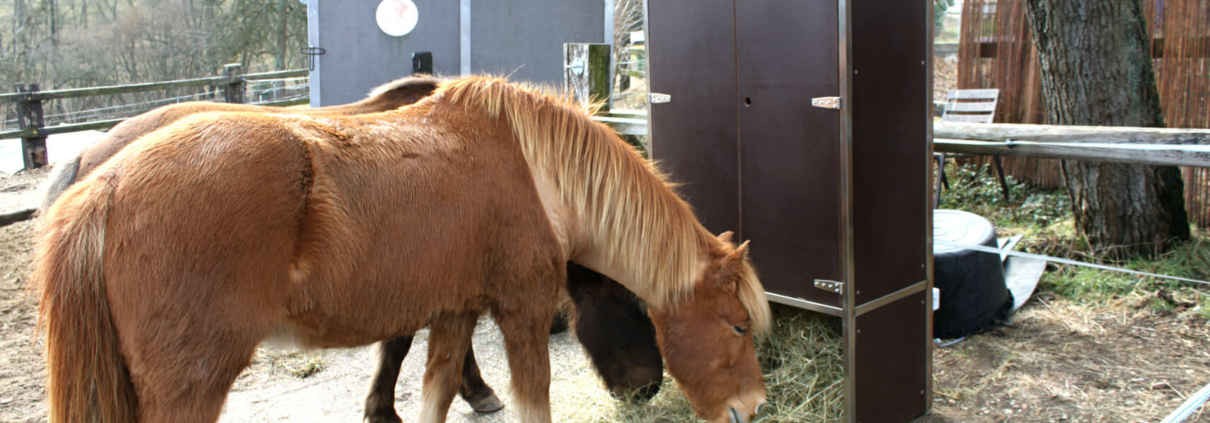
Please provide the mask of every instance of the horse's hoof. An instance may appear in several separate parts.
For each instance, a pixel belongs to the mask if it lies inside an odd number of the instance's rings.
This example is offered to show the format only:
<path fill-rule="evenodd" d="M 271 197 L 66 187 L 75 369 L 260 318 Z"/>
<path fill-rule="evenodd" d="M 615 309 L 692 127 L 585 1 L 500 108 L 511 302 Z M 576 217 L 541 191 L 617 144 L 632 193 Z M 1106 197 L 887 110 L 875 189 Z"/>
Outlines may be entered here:
<path fill-rule="evenodd" d="M 468 402 L 474 410 L 476 412 L 482 414 L 487 414 L 496 412 L 504 408 L 504 404 L 494 393 L 482 398 Z"/>
<path fill-rule="evenodd" d="M 402 423 L 402 419 L 396 414 L 392 411 L 391 413 L 379 413 L 372 415 L 366 415 L 363 421 L 365 423 Z"/>

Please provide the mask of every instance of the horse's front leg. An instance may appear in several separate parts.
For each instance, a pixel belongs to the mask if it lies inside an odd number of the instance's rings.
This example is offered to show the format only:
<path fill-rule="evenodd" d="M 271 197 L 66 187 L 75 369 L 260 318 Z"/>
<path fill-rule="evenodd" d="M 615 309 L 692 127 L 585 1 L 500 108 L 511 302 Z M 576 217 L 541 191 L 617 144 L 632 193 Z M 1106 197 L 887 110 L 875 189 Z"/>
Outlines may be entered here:
<path fill-rule="evenodd" d="M 518 311 L 501 312 L 495 315 L 495 319 L 503 334 L 508 357 L 515 405 L 522 423 L 551 423 L 551 412 L 549 396 L 550 376 L 549 347 L 549 328 L 555 311 L 547 307 L 531 307 Z"/>
<path fill-rule="evenodd" d="M 477 320 L 479 314 L 469 313 L 467 314 L 442 314 L 430 327 L 429 349 L 422 389 L 422 407 L 420 423 L 443 423 L 446 419 L 449 407 L 462 382 L 463 367 Z"/>

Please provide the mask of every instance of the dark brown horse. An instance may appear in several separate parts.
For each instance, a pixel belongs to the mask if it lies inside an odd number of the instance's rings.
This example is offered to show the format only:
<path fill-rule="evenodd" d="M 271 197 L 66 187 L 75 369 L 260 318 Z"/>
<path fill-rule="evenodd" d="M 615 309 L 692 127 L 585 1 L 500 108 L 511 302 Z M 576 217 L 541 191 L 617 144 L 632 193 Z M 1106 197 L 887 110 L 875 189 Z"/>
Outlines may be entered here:
<path fill-rule="evenodd" d="M 430 328 L 421 422 L 442 422 L 461 383 L 462 366 L 477 318 L 489 311 L 504 335 L 516 405 L 523 422 L 550 422 L 548 334 L 560 296 L 566 292 L 566 262 L 574 261 L 618 281 L 646 302 L 663 358 L 698 414 L 714 422 L 750 423 L 766 401 L 752 336 L 767 330 L 771 314 L 744 244 L 735 246 L 728 235 L 708 234 L 661 173 L 614 133 L 567 99 L 493 78 L 469 77 L 443 82 L 436 93 L 411 106 L 380 114 L 314 117 L 252 113 L 201 113 L 141 137 L 66 191 L 41 220 L 32 284 L 40 291 L 40 324 L 46 335 L 49 421 L 214 422 L 233 382 L 265 338 L 287 339 L 310 348 L 350 347 L 393 339 Z"/>
<path fill-rule="evenodd" d="M 617 398 L 630 397 L 646 400 L 658 393 L 662 380 L 663 366 L 649 318 L 640 309 L 641 301 L 618 283 L 588 269 L 568 263 L 569 285 L 573 292 L 574 311 L 582 316 L 575 332 L 611 393 Z M 367 114 L 387 111 L 411 104 L 433 93 L 440 80 L 425 76 L 401 78 L 373 89 L 366 99 L 351 104 L 319 108 L 289 108 L 206 102 L 190 102 L 164 106 L 128 119 L 108 131 L 105 136 L 73 158 L 56 167 L 46 191 L 42 209 L 46 209 L 70 186 L 139 137 L 189 116 L 207 112 L 248 112 L 313 116 Z M 379 360 L 365 404 L 366 422 L 384 423 L 401 421 L 394 409 L 395 384 L 403 361 L 414 339 L 407 336 L 380 343 L 378 349 Z M 500 410 L 505 405 L 483 379 L 472 349 L 468 347 L 464 365 L 460 395 L 476 411 L 486 413 Z M 601 317 L 613 312 L 630 318 L 601 326 L 587 322 L 604 322 Z M 550 333 L 559 333 L 566 329 L 567 313 L 559 313 Z M 590 289 L 595 298 L 586 294 Z"/>
<path fill-rule="evenodd" d="M 605 379 L 611 395 L 618 399 L 634 398 L 645 401 L 655 396 L 660 390 L 663 368 L 659 350 L 651 347 L 655 345 L 656 333 L 642 300 L 613 280 L 587 268 L 570 262 L 567 268 L 569 293 L 577 310 L 574 322 L 577 334 L 598 373 L 612 376 Z M 610 383 L 611 378 L 629 383 L 617 384 Z M 617 328 L 613 331 L 604 330 L 600 328 Z M 645 381 L 646 385 L 635 385 Z"/>

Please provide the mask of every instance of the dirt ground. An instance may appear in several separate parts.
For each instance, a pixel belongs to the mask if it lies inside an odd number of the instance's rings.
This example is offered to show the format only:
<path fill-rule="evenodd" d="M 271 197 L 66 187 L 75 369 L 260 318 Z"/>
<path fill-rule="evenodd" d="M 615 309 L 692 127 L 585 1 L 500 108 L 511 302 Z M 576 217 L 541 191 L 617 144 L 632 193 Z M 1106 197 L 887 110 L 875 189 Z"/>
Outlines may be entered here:
<path fill-rule="evenodd" d="M 932 413 L 919 421 L 931 423 L 948 422 L 1157 422 L 1173 411 L 1189 396 L 1210 382 L 1210 322 L 1194 313 L 1155 312 L 1138 303 L 1127 302 L 1104 308 L 1091 308 L 1056 300 L 1045 292 L 1031 299 L 1014 317 L 1012 322 L 948 347 L 938 348 L 934 355 L 935 404 Z M 1210 422 L 1210 410 L 1203 409 L 1185 422 Z"/>
<path fill-rule="evenodd" d="M 1190 310 L 1159 312 L 1143 307 L 1142 301 L 1126 300 L 1106 307 L 1092 308 L 1058 300 L 1044 293 L 1033 299 L 1008 324 L 935 351 L 935 403 L 932 411 L 918 422 L 1153 422 L 1161 419 L 1210 380 L 1210 322 Z M 372 351 L 366 348 L 309 354 L 263 351 L 237 382 L 220 420 L 226 422 L 279 421 L 360 421 L 361 401 L 373 366 Z M 24 222 L 0 228 L 0 422 L 45 422 L 44 384 L 45 370 L 34 328 L 36 321 L 35 301 L 25 288 L 31 250 L 32 222 Z M 552 338 L 552 399 L 556 421 L 610 421 L 611 402 L 603 389 L 577 389 L 599 384 L 573 336 L 565 334 Z M 508 404 L 507 371 L 497 330 L 486 319 L 476 332 L 474 344 L 486 379 Z M 396 407 L 407 422 L 417 416 L 426 335 L 419 333 L 398 384 Z M 11 176 L 0 174 L 0 213 L 36 203 L 36 189 L 46 171 Z M 452 422 L 515 421 L 511 406 L 494 416 L 476 416 L 463 401 L 456 399 L 449 416 Z M 1203 410 L 1187 422 L 1210 422 L 1210 412 Z"/>

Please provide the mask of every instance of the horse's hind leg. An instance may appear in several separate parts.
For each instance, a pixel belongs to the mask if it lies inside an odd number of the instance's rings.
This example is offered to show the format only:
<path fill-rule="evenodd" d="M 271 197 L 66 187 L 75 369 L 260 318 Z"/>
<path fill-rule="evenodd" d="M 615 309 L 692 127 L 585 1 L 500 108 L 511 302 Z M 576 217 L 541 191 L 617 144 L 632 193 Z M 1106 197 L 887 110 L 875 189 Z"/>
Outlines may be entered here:
<path fill-rule="evenodd" d="M 468 343 L 467 351 L 463 365 L 461 386 L 459 392 L 460 396 L 478 413 L 490 413 L 501 410 L 504 406 L 503 402 L 499 399 L 492 388 L 482 379 L 480 371 L 474 356 L 473 344 Z"/>
<path fill-rule="evenodd" d="M 413 337 L 407 336 L 397 338 L 379 343 L 377 348 L 378 358 L 378 364 L 373 377 L 369 392 L 366 398 L 364 412 L 364 422 L 369 423 L 402 423 L 402 419 L 398 416 L 394 407 L 395 387 L 400 371 L 401 365 L 408 352 L 413 341 Z"/>
<path fill-rule="evenodd" d="M 414 338 L 409 336 L 382 342 L 377 346 L 378 362 L 365 403 L 364 416 L 364 423 L 401 423 L 402 419 L 398 415 L 394 407 L 395 389 L 402 363 L 410 349 Z M 504 409 L 504 404 L 482 378 L 481 373 L 474 356 L 473 347 L 469 343 L 462 370 L 462 384 L 458 393 L 477 413 L 491 413 Z"/>
<path fill-rule="evenodd" d="M 190 326 L 182 323 L 177 329 L 189 328 L 194 330 L 144 330 L 124 342 L 126 351 L 131 351 L 128 366 L 138 397 L 138 423 L 212 423 L 217 421 L 230 388 L 239 374 L 251 361 L 260 337 L 253 334 L 209 327 Z"/>
<path fill-rule="evenodd" d="M 462 368 L 479 314 L 469 314 L 442 314 L 430 327 L 429 348 L 425 374 L 422 387 L 423 407 L 421 413 L 420 423 L 444 423 L 449 407 L 462 381 Z"/>

